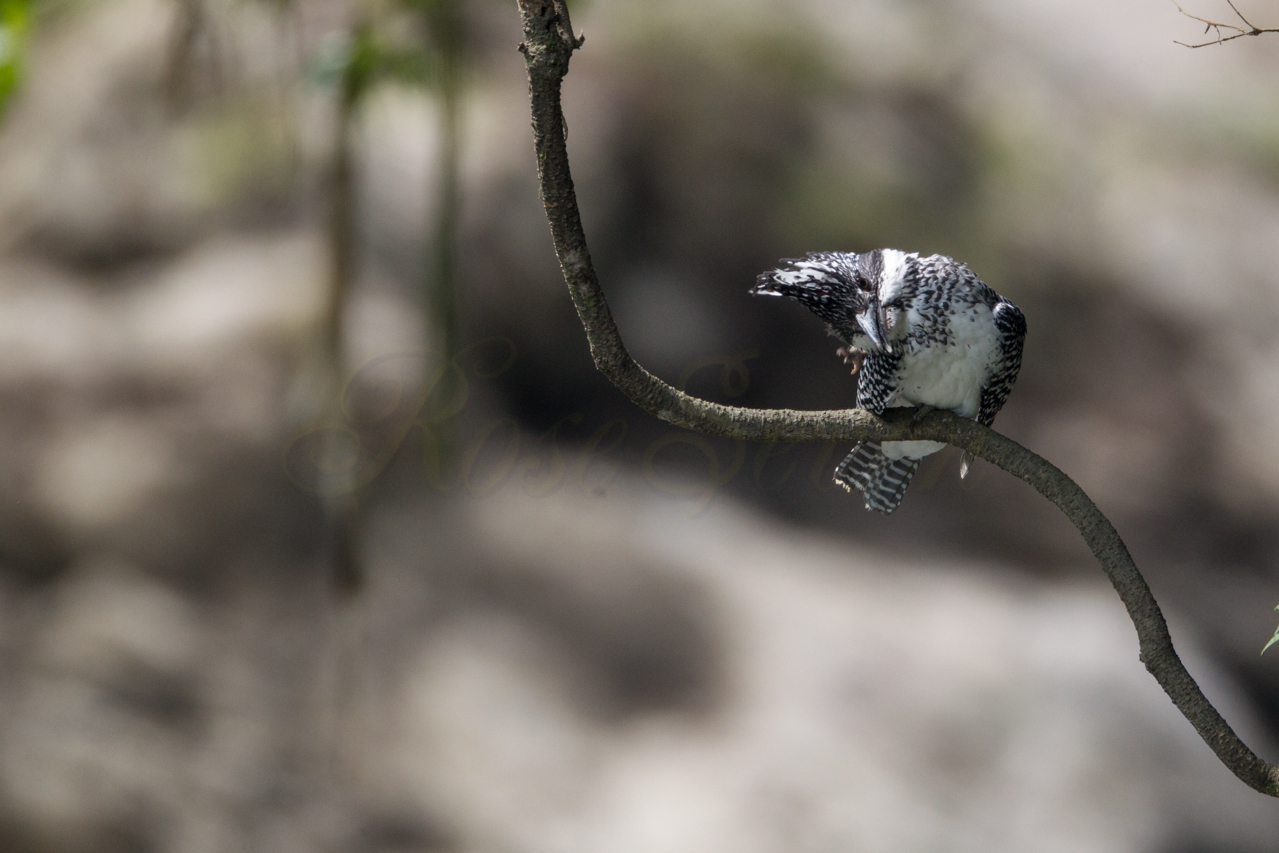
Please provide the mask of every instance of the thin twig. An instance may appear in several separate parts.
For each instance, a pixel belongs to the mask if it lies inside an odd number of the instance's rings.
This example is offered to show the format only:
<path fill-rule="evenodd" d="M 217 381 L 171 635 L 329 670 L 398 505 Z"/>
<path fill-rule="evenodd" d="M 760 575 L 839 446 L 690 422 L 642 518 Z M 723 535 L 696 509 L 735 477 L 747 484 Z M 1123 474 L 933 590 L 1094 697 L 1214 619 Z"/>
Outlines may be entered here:
<path fill-rule="evenodd" d="M 1196 44 L 1174 41 L 1174 43 L 1190 48 L 1199 48 L 1214 45 L 1218 45 L 1238 38 L 1279 32 L 1279 28 L 1259 28 L 1252 24 L 1237 8 L 1231 0 L 1225 0 L 1245 27 L 1232 24 L 1214 21 L 1188 13 L 1175 0 L 1171 0 L 1182 15 L 1205 24 L 1205 34 L 1215 30 L 1217 34 L 1216 39 Z M 1222 29 L 1233 31 L 1232 35 L 1223 35 Z"/>
<path fill-rule="evenodd" d="M 625 349 L 590 259 L 571 176 L 564 137 L 560 93 L 572 52 L 580 46 L 562 13 L 562 0 L 518 0 L 523 20 L 525 41 L 521 46 L 528 68 L 534 140 L 542 195 L 562 273 L 585 330 L 596 367 L 640 408 L 677 426 L 710 434 L 760 441 L 806 441 L 832 439 L 851 441 L 936 440 L 967 450 L 1022 479 L 1059 507 L 1080 531 L 1128 610 L 1138 635 L 1141 661 L 1221 761 L 1248 785 L 1265 794 L 1279 797 L 1279 771 L 1246 747 L 1204 695 L 1175 652 L 1162 612 L 1117 531 L 1078 485 L 1057 468 L 1015 442 L 975 422 L 945 411 L 935 411 L 915 421 L 913 409 L 895 409 L 881 419 L 864 410 L 820 411 L 768 410 L 727 407 L 689 396 L 648 373 Z"/>

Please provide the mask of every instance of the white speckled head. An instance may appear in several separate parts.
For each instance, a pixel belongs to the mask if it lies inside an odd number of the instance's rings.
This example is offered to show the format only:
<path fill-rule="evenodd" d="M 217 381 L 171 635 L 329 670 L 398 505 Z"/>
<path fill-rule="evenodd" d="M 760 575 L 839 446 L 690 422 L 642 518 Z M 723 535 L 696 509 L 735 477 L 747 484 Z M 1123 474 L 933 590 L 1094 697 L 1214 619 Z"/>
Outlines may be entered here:
<path fill-rule="evenodd" d="M 911 256 L 904 252 L 894 249 L 882 249 L 883 269 L 879 286 L 879 296 L 881 304 L 888 302 L 898 295 L 904 286 L 908 260 Z"/>

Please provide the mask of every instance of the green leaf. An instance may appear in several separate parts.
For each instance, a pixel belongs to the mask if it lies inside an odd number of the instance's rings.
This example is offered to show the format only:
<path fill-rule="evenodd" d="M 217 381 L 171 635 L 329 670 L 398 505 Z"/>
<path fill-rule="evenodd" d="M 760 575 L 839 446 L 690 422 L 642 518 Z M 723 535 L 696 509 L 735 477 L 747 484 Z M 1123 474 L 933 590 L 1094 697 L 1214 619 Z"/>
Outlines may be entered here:
<path fill-rule="evenodd" d="M 23 74 L 25 46 L 30 20 L 31 0 L 0 0 L 0 115 L 4 111 L 21 81 Z"/>
<path fill-rule="evenodd" d="M 1279 628 L 1277 628 L 1273 637 L 1266 643 L 1261 652 L 1262 655 L 1269 648 L 1277 642 L 1279 642 Z M 1276 606 L 1275 610 L 1279 611 L 1279 606 Z"/>

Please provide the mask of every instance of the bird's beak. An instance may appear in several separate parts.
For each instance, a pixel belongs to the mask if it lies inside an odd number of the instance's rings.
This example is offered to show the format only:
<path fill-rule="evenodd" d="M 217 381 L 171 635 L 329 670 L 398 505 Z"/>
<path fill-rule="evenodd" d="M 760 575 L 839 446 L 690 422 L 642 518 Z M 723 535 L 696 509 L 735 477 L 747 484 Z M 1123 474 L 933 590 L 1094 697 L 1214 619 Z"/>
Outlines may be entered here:
<path fill-rule="evenodd" d="M 872 297 L 868 302 L 867 307 L 855 316 L 858 324 L 877 347 L 887 352 L 892 351 L 884 331 L 882 319 L 877 298 Z"/>

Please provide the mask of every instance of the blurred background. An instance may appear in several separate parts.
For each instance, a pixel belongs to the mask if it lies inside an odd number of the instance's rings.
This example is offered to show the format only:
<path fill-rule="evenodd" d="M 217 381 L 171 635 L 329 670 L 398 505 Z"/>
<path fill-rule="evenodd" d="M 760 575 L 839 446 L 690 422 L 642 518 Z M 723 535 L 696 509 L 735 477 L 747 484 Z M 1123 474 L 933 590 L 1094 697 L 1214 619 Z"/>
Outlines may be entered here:
<path fill-rule="evenodd" d="M 14 853 L 164 851 L 618 851 L 1123 851 L 1233 853 L 1274 850 L 1279 808 L 1223 769 L 1140 665 L 1134 629 L 1073 527 L 1026 486 L 983 463 L 961 484 L 953 449 L 925 464 L 897 514 L 873 515 L 829 481 L 844 445 L 772 446 L 693 437 L 641 414 L 595 372 L 555 262 L 537 191 L 517 9 L 503 0 L 0 0 L 0 848 Z M 1252 747 L 1279 760 L 1279 658 L 1257 654 L 1274 631 L 1279 582 L 1279 35 L 1191 51 L 1203 28 L 1161 2 L 951 0 L 584 0 L 571 7 L 585 41 L 565 86 L 568 139 L 586 228 L 602 282 L 633 355 L 664 379 L 715 401 L 751 406 L 847 408 L 855 387 L 819 322 L 798 304 L 748 297 L 756 273 L 809 250 L 892 248 L 955 255 L 1024 309 L 1029 327 L 1022 378 L 995 426 L 1072 474 L 1118 526 L 1163 605 L 1188 667 Z M 1259 0 L 1237 5 L 1258 26 L 1279 26 L 1279 8 Z M 1186 11 L 1229 22 L 1228 4 L 1199 0 Z"/>

